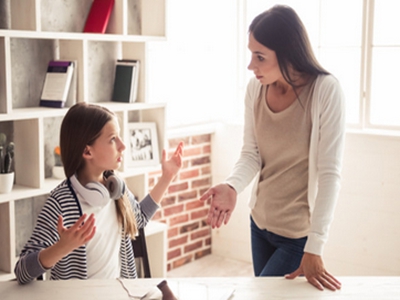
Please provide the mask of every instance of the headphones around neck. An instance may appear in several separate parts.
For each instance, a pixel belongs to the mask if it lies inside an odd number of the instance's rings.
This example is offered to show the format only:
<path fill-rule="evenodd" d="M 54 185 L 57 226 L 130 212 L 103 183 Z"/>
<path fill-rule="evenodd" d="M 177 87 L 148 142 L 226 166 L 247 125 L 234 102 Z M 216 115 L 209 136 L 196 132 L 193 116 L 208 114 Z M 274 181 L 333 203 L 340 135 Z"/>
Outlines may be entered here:
<path fill-rule="evenodd" d="M 125 182 L 111 171 L 104 172 L 105 182 L 105 186 L 99 182 L 90 182 L 84 186 L 79 182 L 75 174 L 69 178 L 73 187 L 84 199 L 89 205 L 94 206 L 103 206 L 107 204 L 110 199 L 117 200 L 123 196 L 125 192 Z"/>

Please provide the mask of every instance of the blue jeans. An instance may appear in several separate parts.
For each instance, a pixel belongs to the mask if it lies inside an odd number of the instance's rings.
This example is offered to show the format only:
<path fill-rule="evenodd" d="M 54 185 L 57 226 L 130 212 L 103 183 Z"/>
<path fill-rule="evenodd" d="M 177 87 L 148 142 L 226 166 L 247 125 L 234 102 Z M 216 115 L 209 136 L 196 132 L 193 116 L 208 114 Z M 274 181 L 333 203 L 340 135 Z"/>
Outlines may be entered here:
<path fill-rule="evenodd" d="M 251 217 L 251 241 L 252 247 L 253 267 L 255 276 L 283 276 L 294 271 L 299 267 L 304 251 L 304 247 L 307 240 L 307 237 L 296 239 L 285 238 L 268 231 L 259 229 Z"/>

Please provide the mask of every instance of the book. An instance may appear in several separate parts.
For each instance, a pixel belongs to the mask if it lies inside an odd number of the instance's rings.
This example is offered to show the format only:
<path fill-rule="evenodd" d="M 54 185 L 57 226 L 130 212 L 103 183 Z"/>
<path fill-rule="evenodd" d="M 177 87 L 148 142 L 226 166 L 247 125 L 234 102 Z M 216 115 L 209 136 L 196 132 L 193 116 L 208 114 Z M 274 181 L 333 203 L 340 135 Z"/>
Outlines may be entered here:
<path fill-rule="evenodd" d="M 74 86 L 73 90 L 77 89 L 76 88 L 76 84 L 72 84 L 74 75 L 75 63 L 71 61 L 54 60 L 49 62 L 40 100 L 40 106 L 61 108 L 64 107 L 67 100 L 71 101 L 75 101 L 73 91 L 72 93 L 71 85 Z M 74 82 L 77 80 L 75 78 Z"/>
<path fill-rule="evenodd" d="M 140 62 L 137 60 L 127 60 L 121 59 L 116 61 L 115 73 L 114 84 L 113 88 L 112 101 L 121 102 L 132 103 L 137 101 L 138 88 L 139 74 L 139 70 Z"/>
<path fill-rule="evenodd" d="M 92 4 L 86 20 L 83 32 L 88 33 L 105 33 L 110 17 L 114 4 L 115 0 L 94 0 Z"/>
<path fill-rule="evenodd" d="M 71 83 L 70 85 L 68 94 L 67 99 L 64 106 L 66 107 L 70 107 L 74 105 L 77 101 L 77 84 L 78 64 L 77 60 L 68 60 L 71 61 L 73 64 L 73 69 Z"/>

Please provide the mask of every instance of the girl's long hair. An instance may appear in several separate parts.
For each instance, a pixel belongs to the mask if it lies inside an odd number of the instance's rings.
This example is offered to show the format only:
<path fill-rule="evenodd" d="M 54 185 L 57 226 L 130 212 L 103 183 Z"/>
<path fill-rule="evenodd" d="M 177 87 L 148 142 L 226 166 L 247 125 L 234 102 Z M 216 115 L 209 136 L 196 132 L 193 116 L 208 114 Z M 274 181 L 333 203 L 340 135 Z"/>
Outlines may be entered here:
<path fill-rule="evenodd" d="M 100 135 L 103 128 L 109 121 L 116 117 L 114 113 L 102 106 L 80 102 L 70 108 L 64 118 L 61 125 L 60 138 L 61 157 L 66 177 L 69 178 L 79 171 L 84 167 L 85 161 L 82 155 L 87 145 L 92 145 Z M 115 201 L 117 210 L 118 220 L 126 234 L 134 238 L 138 230 L 136 220 L 127 193 Z"/>

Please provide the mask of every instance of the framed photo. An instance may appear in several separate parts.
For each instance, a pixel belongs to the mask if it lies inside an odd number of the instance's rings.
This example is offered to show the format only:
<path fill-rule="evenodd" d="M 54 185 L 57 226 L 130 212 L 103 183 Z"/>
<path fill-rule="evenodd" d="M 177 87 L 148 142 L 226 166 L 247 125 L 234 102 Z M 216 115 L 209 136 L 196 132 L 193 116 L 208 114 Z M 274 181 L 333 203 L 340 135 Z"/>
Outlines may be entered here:
<path fill-rule="evenodd" d="M 128 123 L 128 142 L 127 146 L 128 152 L 128 166 L 132 167 L 139 166 L 147 166 L 156 165 L 160 163 L 159 156 L 158 141 L 157 134 L 156 123 L 148 122 L 140 122 L 136 123 Z"/>

